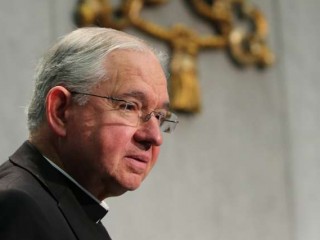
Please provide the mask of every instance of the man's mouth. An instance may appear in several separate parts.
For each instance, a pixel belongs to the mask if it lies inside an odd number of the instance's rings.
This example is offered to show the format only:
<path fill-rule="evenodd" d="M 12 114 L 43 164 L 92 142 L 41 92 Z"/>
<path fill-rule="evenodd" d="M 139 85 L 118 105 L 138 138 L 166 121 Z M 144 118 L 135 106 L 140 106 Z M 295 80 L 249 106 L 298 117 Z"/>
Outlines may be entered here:
<path fill-rule="evenodd" d="M 145 156 L 141 155 L 130 155 L 126 156 L 126 158 L 128 161 L 130 169 L 131 169 L 136 173 L 141 173 L 145 171 L 147 167 L 149 160 L 149 158 Z"/>

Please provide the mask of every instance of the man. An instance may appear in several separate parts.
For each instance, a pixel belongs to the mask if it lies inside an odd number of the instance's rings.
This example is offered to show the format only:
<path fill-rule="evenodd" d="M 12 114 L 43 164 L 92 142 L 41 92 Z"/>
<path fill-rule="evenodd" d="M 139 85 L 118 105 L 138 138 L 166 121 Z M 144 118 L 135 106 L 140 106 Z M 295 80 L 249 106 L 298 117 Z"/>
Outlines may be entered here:
<path fill-rule="evenodd" d="M 111 239 L 100 221 L 107 212 L 104 199 L 113 196 L 118 196 L 129 190 L 135 190 L 148 174 L 156 162 L 163 139 L 161 131 L 172 132 L 178 122 L 176 116 L 168 111 L 169 101 L 165 75 L 155 52 L 143 42 L 125 33 L 110 29 L 100 28 L 83 28 L 74 31 L 58 42 L 41 60 L 37 69 L 35 90 L 28 112 L 29 139 L 0 168 L 0 240 L 15 239 L 57 239 L 61 240 L 68 239 Z"/>

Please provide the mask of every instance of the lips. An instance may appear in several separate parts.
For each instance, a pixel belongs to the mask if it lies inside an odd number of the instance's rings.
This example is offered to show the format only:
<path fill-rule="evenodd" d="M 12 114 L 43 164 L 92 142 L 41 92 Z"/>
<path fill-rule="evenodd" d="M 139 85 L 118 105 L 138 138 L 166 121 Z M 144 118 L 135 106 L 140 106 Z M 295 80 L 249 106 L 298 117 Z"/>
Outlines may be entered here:
<path fill-rule="evenodd" d="M 144 155 L 128 155 L 125 157 L 131 170 L 136 173 L 140 174 L 144 172 L 145 171 L 150 160 L 150 158 Z"/>
<path fill-rule="evenodd" d="M 142 155 L 129 155 L 128 157 L 140 162 L 148 163 L 149 161 L 149 157 Z"/>

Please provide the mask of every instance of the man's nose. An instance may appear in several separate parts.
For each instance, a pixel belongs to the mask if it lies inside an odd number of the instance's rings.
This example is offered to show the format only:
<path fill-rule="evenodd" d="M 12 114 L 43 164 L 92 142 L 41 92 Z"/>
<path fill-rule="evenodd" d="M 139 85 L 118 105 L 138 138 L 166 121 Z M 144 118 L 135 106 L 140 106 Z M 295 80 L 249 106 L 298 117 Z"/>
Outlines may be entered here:
<path fill-rule="evenodd" d="M 149 118 L 149 120 L 142 122 L 141 123 L 135 135 L 136 140 L 140 142 L 145 142 L 150 144 L 154 146 L 160 146 L 163 142 L 163 138 L 158 119 L 153 115 Z"/>

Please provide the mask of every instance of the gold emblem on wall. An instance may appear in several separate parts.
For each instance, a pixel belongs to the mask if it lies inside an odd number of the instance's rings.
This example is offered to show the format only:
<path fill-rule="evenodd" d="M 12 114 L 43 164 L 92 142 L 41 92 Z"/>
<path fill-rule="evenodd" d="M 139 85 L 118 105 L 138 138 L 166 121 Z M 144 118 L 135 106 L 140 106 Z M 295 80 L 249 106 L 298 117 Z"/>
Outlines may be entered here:
<path fill-rule="evenodd" d="M 141 13 L 143 9 L 151 5 L 167 4 L 168 0 L 122 0 L 120 4 L 115 7 L 107 0 L 80 0 L 77 5 L 76 14 L 76 22 L 79 27 L 96 25 L 102 27 L 109 27 L 122 30 L 129 26 L 133 27 L 164 41 L 169 44 L 172 50 L 172 56 L 170 64 L 170 83 L 169 88 L 171 100 L 171 108 L 177 111 L 189 113 L 195 113 L 200 111 L 201 107 L 199 83 L 197 77 L 197 59 L 198 53 L 201 49 L 210 48 L 225 48 L 233 61 L 240 66 L 244 66 L 255 65 L 259 67 L 265 67 L 271 65 L 274 60 L 274 56 L 266 44 L 267 30 L 267 23 L 261 11 L 244 0 L 181 0 L 187 2 L 191 10 L 200 17 L 206 20 L 213 30 L 212 34 L 204 35 L 199 34 L 193 29 L 181 23 L 177 23 L 170 26 L 163 26 L 159 24 L 142 18 Z"/>

